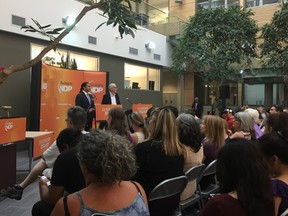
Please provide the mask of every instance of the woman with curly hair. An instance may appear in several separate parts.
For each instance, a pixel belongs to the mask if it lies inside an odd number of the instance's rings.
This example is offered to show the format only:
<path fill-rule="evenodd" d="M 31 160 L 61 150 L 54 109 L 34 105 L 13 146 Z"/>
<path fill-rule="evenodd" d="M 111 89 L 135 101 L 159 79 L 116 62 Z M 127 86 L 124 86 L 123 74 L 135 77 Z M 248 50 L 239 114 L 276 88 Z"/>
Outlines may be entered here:
<path fill-rule="evenodd" d="M 135 160 L 133 155 L 129 149 L 127 140 L 119 135 L 113 135 L 109 133 L 98 130 L 85 135 L 84 135 L 79 142 L 79 150 L 78 155 L 79 161 L 86 183 L 86 187 L 80 191 L 69 195 L 58 201 L 52 213 L 52 216 L 67 215 L 76 216 L 101 215 L 116 215 L 139 216 L 145 216 L 149 215 L 146 196 L 144 190 L 138 183 L 131 181 L 126 181 L 134 175 L 136 171 Z"/>
<path fill-rule="evenodd" d="M 220 194 L 213 196 L 204 207 L 200 215 L 201 216 L 274 216 L 274 203 L 273 201 L 271 183 L 265 162 L 260 152 L 255 143 L 252 142 L 243 138 L 236 138 L 228 141 L 220 150 L 218 156 L 216 172 L 220 187 Z"/>
<path fill-rule="evenodd" d="M 200 129 L 198 124 L 192 115 L 183 113 L 178 116 L 176 120 L 178 124 L 179 136 L 179 138 L 181 142 L 185 146 L 186 150 L 184 156 L 184 172 L 188 171 L 190 169 L 195 166 L 202 164 L 203 158 L 203 148 L 201 143 L 202 139 L 201 138 Z M 184 200 L 191 196 L 195 191 L 196 189 L 196 180 L 194 181 L 188 182 L 188 184 L 185 189 L 182 193 L 181 196 L 181 200 Z"/>

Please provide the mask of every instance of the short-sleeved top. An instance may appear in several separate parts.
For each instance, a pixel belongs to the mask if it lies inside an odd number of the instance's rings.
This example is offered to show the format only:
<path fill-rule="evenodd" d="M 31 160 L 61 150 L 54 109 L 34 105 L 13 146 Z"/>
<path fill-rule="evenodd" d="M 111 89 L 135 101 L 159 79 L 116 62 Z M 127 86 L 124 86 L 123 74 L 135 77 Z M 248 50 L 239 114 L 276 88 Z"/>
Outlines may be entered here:
<path fill-rule="evenodd" d="M 135 132 L 136 135 L 138 139 L 138 143 L 140 143 L 144 141 L 145 140 L 144 135 L 142 132 Z"/>
<path fill-rule="evenodd" d="M 222 194 L 220 195 L 216 195 L 209 199 L 207 203 L 204 207 L 200 215 L 201 216 L 246 216 L 246 215 L 245 211 L 241 205 L 241 203 L 236 199 L 227 194 Z"/>
<path fill-rule="evenodd" d="M 215 144 L 208 141 L 209 140 L 204 139 L 202 143 L 203 145 L 204 156 L 205 158 L 203 162 L 207 167 L 211 162 L 217 158 L 218 150 L 219 149 L 217 149 Z"/>
<path fill-rule="evenodd" d="M 58 156 L 54 164 L 52 176 L 51 181 L 51 185 L 60 186 L 64 186 L 64 190 L 68 192 L 69 193 L 73 193 L 82 189 L 85 187 L 85 182 L 84 177 L 80 168 L 79 162 L 76 156 L 77 150 L 77 146 L 76 146 L 65 151 Z"/>
<path fill-rule="evenodd" d="M 114 211 L 105 212 L 90 208 L 86 206 L 83 202 L 83 200 L 79 192 L 76 192 L 76 194 L 80 202 L 81 206 L 80 213 L 79 211 L 79 216 L 89 216 L 97 214 L 102 215 L 124 216 L 150 216 L 149 211 L 141 194 L 139 192 L 138 195 L 132 203 L 128 206 L 124 208 Z"/>
<path fill-rule="evenodd" d="M 189 147 L 186 147 L 186 156 L 184 164 L 184 172 L 188 171 L 190 169 L 195 166 L 202 164 L 203 158 L 203 148 L 202 145 L 198 152 L 195 153 L 193 149 Z M 182 193 L 181 196 L 181 200 L 184 200 L 188 198 L 192 195 L 193 195 L 196 190 L 196 180 L 188 182 L 188 183 L 185 189 Z"/>
<path fill-rule="evenodd" d="M 53 168 L 54 163 L 60 153 L 58 148 L 56 144 L 56 141 L 54 141 L 52 145 L 46 150 L 43 153 L 43 158 L 45 161 L 48 168 Z"/>
<path fill-rule="evenodd" d="M 136 163 L 139 168 L 134 178 L 133 179 L 139 183 L 143 188 L 148 196 L 149 194 L 155 186 L 166 179 L 182 175 L 184 175 L 183 169 L 184 167 L 184 159 L 183 155 L 177 156 L 167 156 L 163 148 L 162 143 L 155 141 L 150 140 L 137 144 L 134 149 L 136 157 Z"/>
<path fill-rule="evenodd" d="M 288 207 L 288 185 L 284 182 L 278 179 L 272 179 L 272 186 L 273 196 L 276 197 L 281 197 L 282 200 L 281 201 L 278 212 L 278 215 L 281 215 Z"/>

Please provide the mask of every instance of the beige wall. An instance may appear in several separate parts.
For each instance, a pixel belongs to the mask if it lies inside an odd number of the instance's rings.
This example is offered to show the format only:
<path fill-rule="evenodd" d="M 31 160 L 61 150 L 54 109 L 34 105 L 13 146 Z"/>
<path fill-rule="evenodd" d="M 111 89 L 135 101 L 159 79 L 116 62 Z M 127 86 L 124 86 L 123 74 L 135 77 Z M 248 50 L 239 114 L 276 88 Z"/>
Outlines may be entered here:
<path fill-rule="evenodd" d="M 253 19 L 254 18 L 256 20 L 259 27 L 263 26 L 266 23 L 270 22 L 273 15 L 278 9 L 279 11 L 280 4 L 270 4 L 272 5 L 268 5 L 257 7 L 251 8 L 254 13 Z"/>
<path fill-rule="evenodd" d="M 163 85 L 163 93 L 177 93 L 178 89 L 177 90 L 178 83 L 178 79 L 177 75 L 170 71 L 165 71 L 163 75 L 164 76 Z"/>
<path fill-rule="evenodd" d="M 184 106 L 189 106 L 189 108 L 192 104 L 194 97 L 194 73 L 187 73 L 186 75 L 185 73 L 184 82 Z"/>
<path fill-rule="evenodd" d="M 175 0 L 172 0 L 169 2 L 170 16 L 176 16 L 182 19 L 187 20 L 192 16 L 195 14 L 196 10 L 196 1 L 194 0 L 183 0 L 182 3 L 176 3 Z"/>

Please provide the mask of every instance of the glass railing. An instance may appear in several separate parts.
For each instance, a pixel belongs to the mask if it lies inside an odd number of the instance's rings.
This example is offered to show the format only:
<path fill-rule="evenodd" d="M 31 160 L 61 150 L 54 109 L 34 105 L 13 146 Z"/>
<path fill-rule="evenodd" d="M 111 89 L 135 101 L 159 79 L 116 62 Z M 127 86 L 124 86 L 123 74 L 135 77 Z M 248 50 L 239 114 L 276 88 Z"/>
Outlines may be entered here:
<path fill-rule="evenodd" d="M 208 9 L 219 8 L 219 7 L 228 8 L 237 5 L 239 6 L 239 0 L 213 0 L 209 1 L 205 0 L 198 0 L 197 3 L 197 11 L 200 10 L 204 9 Z"/>
<path fill-rule="evenodd" d="M 277 3 L 281 3 L 281 0 L 246 0 L 245 3 L 245 4 L 247 8 L 252 7 L 254 7 L 266 5 Z"/>
<path fill-rule="evenodd" d="M 181 35 L 184 30 L 186 22 L 178 17 L 174 16 L 169 16 L 168 13 L 152 5 L 151 5 L 144 1 L 140 3 L 131 2 L 132 10 L 134 14 L 134 17 L 136 25 L 139 25 L 143 27 L 147 28 L 151 30 L 167 36 L 176 35 Z M 161 4 L 161 8 L 165 8 L 165 10 L 169 8 L 169 4 L 168 0 L 166 1 L 168 2 L 163 1 Z M 95 0 L 77 0 L 87 4 L 91 4 Z"/>

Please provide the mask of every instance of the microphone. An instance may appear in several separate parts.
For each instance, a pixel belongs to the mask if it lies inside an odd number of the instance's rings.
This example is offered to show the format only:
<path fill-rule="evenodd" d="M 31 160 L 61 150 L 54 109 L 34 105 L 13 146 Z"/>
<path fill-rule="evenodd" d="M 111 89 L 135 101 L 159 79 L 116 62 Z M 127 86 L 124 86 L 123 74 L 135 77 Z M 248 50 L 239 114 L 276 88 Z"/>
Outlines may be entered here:
<path fill-rule="evenodd" d="M 94 100 L 96 97 L 96 95 L 94 93 L 90 92 L 87 93 L 90 94 L 93 98 Z"/>
<path fill-rule="evenodd" d="M 133 104 L 129 99 L 127 96 L 126 100 L 132 105 Z"/>

